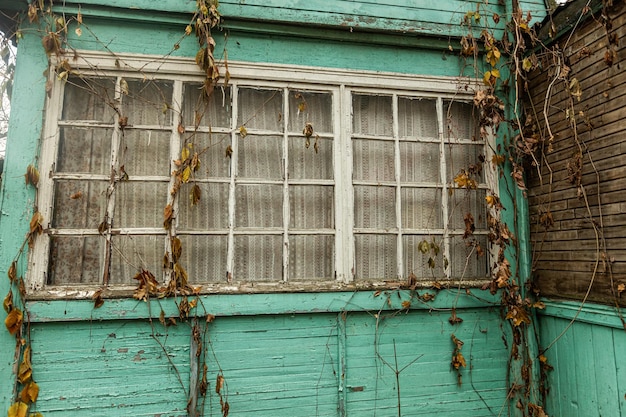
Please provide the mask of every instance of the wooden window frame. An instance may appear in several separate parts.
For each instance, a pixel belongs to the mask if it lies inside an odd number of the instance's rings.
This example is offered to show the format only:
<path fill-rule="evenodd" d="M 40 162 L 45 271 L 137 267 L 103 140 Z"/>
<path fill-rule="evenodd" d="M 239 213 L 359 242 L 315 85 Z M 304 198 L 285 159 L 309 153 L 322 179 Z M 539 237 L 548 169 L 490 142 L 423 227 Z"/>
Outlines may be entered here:
<path fill-rule="evenodd" d="M 395 183 L 396 193 L 400 193 L 397 114 L 399 97 L 418 97 L 436 100 L 440 150 L 440 172 L 446 173 L 445 141 L 444 101 L 457 101 L 470 102 L 474 91 L 481 88 L 477 80 L 469 78 L 441 77 L 271 64 L 228 62 L 232 86 L 298 89 L 329 92 L 333 97 L 334 148 L 333 153 L 333 181 L 319 181 L 320 185 L 334 185 L 335 237 L 334 254 L 335 276 L 333 280 L 321 282 L 241 282 L 199 283 L 207 293 L 333 291 L 379 288 L 395 288 L 406 280 L 402 246 L 403 232 L 399 213 L 400 198 L 396 198 L 397 276 L 376 282 L 355 280 L 355 234 L 362 232 L 354 229 L 354 201 L 353 186 L 359 183 L 352 180 L 352 93 L 388 95 L 393 98 L 394 132 L 396 175 Z M 29 294 L 34 298 L 82 298 L 103 285 L 69 285 L 55 286 L 45 285 L 48 268 L 50 219 L 53 211 L 53 177 L 59 130 L 59 115 L 62 108 L 63 82 L 54 69 L 61 63 L 52 56 L 49 77 L 52 88 L 47 102 L 39 164 L 41 175 L 37 199 L 39 210 L 43 217 L 45 233 L 38 237 L 29 255 L 29 268 L 26 281 Z M 140 75 L 149 79 L 174 81 L 174 97 L 182 97 L 182 82 L 202 81 L 202 73 L 191 59 L 172 57 L 164 58 L 136 55 L 115 56 L 91 51 L 80 51 L 71 65 L 79 73 L 88 76 L 136 77 Z M 235 233 L 233 220 L 234 182 L 232 175 L 229 184 L 229 219 L 227 269 L 232 274 L 234 264 L 232 239 Z M 490 163 L 485 163 L 485 182 L 478 187 L 497 192 L 498 181 Z M 442 188 L 442 203 L 444 214 L 448 212 L 448 191 L 452 184 L 442 181 L 427 186 Z M 444 254 L 448 255 L 450 250 L 447 236 L 463 234 L 449 229 L 444 215 L 444 229 L 436 231 L 444 236 Z M 181 149 L 180 136 L 173 125 L 171 133 L 171 149 Z M 479 286 L 488 280 L 484 279 L 452 280 L 458 284 Z M 485 147 L 486 160 L 490 162 L 494 139 L 491 135 Z M 233 143 L 237 143 L 238 127 L 233 117 L 230 133 Z M 115 286 L 120 296 L 129 295 L 134 286 Z M 287 267 L 289 253 L 283 251 L 283 268 Z M 165 231 L 145 230 L 144 233 L 166 235 Z M 283 180 L 283 193 L 289 193 L 288 180 Z M 489 254 L 491 264 L 497 250 L 492 249 Z M 433 280 L 418 283 L 425 286 L 432 285 Z M 446 267 L 446 278 L 450 281 L 450 268 Z M 237 114 L 236 99 L 233 103 L 233 114 Z M 485 235 L 489 232 L 484 229 L 475 233 Z M 174 103 L 175 111 L 180 110 L 180 103 Z M 288 233 L 284 225 L 283 237 L 287 239 Z M 84 231 L 88 234 L 98 235 L 97 231 Z M 83 175 L 77 174 L 74 179 L 83 179 Z M 430 233 L 433 229 L 424 229 L 423 233 Z M 283 220 L 283 224 L 288 225 L 288 218 Z M 210 235 L 210 230 L 201 234 Z"/>

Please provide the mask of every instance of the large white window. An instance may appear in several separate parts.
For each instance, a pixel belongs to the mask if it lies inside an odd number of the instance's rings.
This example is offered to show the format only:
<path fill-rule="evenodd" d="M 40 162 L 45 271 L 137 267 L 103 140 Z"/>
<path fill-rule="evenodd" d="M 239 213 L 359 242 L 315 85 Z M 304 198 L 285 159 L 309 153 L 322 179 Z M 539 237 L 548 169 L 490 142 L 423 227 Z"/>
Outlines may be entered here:
<path fill-rule="evenodd" d="M 83 55 L 83 65 L 61 76 L 53 74 L 40 160 L 41 182 L 37 201 L 44 219 L 44 234 L 37 239 L 31 258 L 30 289 L 83 288 L 107 285 L 122 289 L 133 285 L 132 277 L 143 268 L 164 282 L 170 279 L 174 261 L 186 270 L 190 283 L 218 289 L 339 289 L 343 287 L 369 287 L 414 276 L 418 281 L 481 280 L 488 276 L 489 263 L 485 203 L 488 164 L 482 164 L 489 149 L 477 133 L 471 97 L 452 79 L 420 78 L 400 75 L 230 63 L 231 78 L 227 86 L 218 86 L 207 99 L 196 65 L 186 60 L 152 61 L 142 58 L 110 59 Z M 461 190 L 453 180 L 462 172 L 468 173 L 477 186 Z"/>

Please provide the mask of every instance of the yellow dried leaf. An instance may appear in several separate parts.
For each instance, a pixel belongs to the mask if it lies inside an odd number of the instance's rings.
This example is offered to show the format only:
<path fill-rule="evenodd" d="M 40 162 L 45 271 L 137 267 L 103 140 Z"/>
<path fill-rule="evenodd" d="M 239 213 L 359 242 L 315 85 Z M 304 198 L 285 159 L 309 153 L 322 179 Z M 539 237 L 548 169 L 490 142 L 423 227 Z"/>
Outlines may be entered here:
<path fill-rule="evenodd" d="M 190 155 L 190 151 L 188 147 L 186 146 L 182 148 L 181 155 L 181 160 L 184 161 L 188 159 Z"/>
<path fill-rule="evenodd" d="M 182 254 L 182 244 L 179 238 L 175 237 L 173 237 L 171 243 L 171 250 L 173 261 L 173 262 L 177 263 L 179 259 Z"/>
<path fill-rule="evenodd" d="M 220 394 L 224 384 L 224 377 L 220 374 L 221 375 L 217 375 L 216 382 L 215 392 L 218 394 Z"/>
<path fill-rule="evenodd" d="M 247 129 L 243 125 L 239 127 L 239 132 L 242 138 L 245 138 L 247 135 Z"/>
<path fill-rule="evenodd" d="M 192 29 L 191 25 L 187 25 L 185 29 L 185 33 L 186 35 L 190 35 L 192 31 Z"/>
<path fill-rule="evenodd" d="M 201 191 L 200 187 L 196 184 L 193 185 L 190 195 L 191 205 L 193 206 L 197 205 L 201 197 Z"/>
<path fill-rule="evenodd" d="M 405 309 L 409 309 L 411 306 L 411 301 L 404 301 L 400 304 L 402 304 L 402 308 Z"/>
<path fill-rule="evenodd" d="M 28 409 L 28 405 L 22 402 L 16 402 L 9 407 L 8 413 L 8 417 L 26 417 L 27 415 Z"/>
<path fill-rule="evenodd" d="M 23 356 L 22 362 L 20 364 L 18 371 L 18 380 L 21 384 L 25 384 L 31 380 L 32 374 L 31 358 L 31 353 L 30 346 L 27 346 L 24 351 Z"/>
<path fill-rule="evenodd" d="M 11 264 L 9 269 L 8 272 L 8 276 L 11 282 L 15 281 L 15 280 L 17 277 L 17 261 L 14 260 Z"/>
<path fill-rule="evenodd" d="M 11 289 L 5 297 L 3 301 L 3 307 L 6 312 L 9 313 L 13 310 L 13 294 Z"/>
<path fill-rule="evenodd" d="M 7 329 L 11 335 L 15 335 L 20 329 L 22 325 L 23 320 L 23 316 L 22 311 L 18 308 L 13 308 L 8 314 L 5 320 L 5 325 Z"/>
<path fill-rule="evenodd" d="M 37 187 L 40 176 L 38 171 L 37 168 L 32 165 L 28 165 L 27 170 L 25 176 L 25 181 L 26 185 L 32 185 L 33 187 Z"/>
<path fill-rule="evenodd" d="M 173 205 L 169 204 L 165 207 L 164 212 L 164 228 L 167 230 L 171 229 L 174 214 L 173 209 Z"/>
<path fill-rule="evenodd" d="M 181 179 L 183 183 L 188 183 L 191 176 L 192 171 L 190 167 L 188 166 L 186 166 L 183 171 L 182 173 L 182 177 Z"/>
<path fill-rule="evenodd" d="M 38 385 L 34 381 L 30 381 L 27 385 L 25 385 L 20 394 L 21 401 L 27 404 L 32 403 L 36 401 L 38 397 L 39 389 Z"/>

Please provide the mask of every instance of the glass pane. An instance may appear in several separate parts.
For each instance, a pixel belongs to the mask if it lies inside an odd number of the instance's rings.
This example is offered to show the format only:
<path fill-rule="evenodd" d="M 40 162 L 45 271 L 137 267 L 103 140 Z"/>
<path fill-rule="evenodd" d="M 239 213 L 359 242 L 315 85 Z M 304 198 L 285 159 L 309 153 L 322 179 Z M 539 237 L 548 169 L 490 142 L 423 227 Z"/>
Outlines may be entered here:
<path fill-rule="evenodd" d="M 352 114 L 353 118 L 353 134 L 393 136 L 393 127 L 392 96 L 353 95 L 353 110 Z"/>
<path fill-rule="evenodd" d="M 70 172 L 79 173 L 102 174 L 109 175 L 111 171 L 111 147 L 112 129 L 81 128 L 75 127 L 61 127 L 59 133 L 59 146 L 57 160 L 57 172 Z"/>
<path fill-rule="evenodd" d="M 121 90 L 124 93 L 126 89 L 128 94 L 123 94 L 122 99 L 122 115 L 128 118 L 128 125 L 147 125 L 170 126 L 172 118 L 172 109 L 171 111 L 173 85 L 171 82 L 157 81 L 150 81 L 126 79 L 127 88 L 122 84 Z"/>
<path fill-rule="evenodd" d="M 235 192 L 236 201 L 235 218 L 235 225 L 238 227 L 283 227 L 283 190 L 282 186 L 270 185 L 238 185 Z"/>
<path fill-rule="evenodd" d="M 168 188 L 168 183 L 140 182 L 135 182 L 125 181 L 117 184 L 115 195 L 115 206 L 114 227 L 154 227 L 163 228 L 163 211 L 167 204 Z"/>
<path fill-rule="evenodd" d="M 99 284 L 102 280 L 102 271 L 101 267 L 104 263 L 104 247 L 105 239 L 99 236 L 53 236 L 50 240 L 49 275 L 49 285 L 86 284 Z"/>
<path fill-rule="evenodd" d="M 106 191 L 108 187 L 108 182 L 100 181 L 86 181 L 70 180 L 68 181 L 59 181 L 55 182 L 54 210 L 52 222 L 53 227 L 58 228 L 72 228 L 97 229 L 100 223 L 104 220 L 107 203 Z"/>
<path fill-rule="evenodd" d="M 440 171 L 439 144 L 435 143 L 400 142 L 399 146 L 400 150 L 401 166 L 400 179 L 404 182 L 435 182 L 440 183 Z"/>
<path fill-rule="evenodd" d="M 476 121 L 477 115 L 472 104 L 459 102 L 446 102 L 444 105 L 445 118 L 447 127 L 446 138 L 451 141 L 460 140 L 479 140 L 480 138 L 477 129 L 477 125 Z"/>
<path fill-rule="evenodd" d="M 399 98 L 398 103 L 399 133 L 400 137 L 421 138 L 438 139 L 438 126 L 436 106 L 436 101 L 431 99 L 421 99 Z"/>
<path fill-rule="evenodd" d="M 444 268 L 443 241 L 443 237 L 439 235 L 432 236 L 422 235 L 405 235 L 403 238 L 404 267 L 406 278 L 412 273 L 420 280 L 435 280 L 445 278 Z M 428 251 L 424 253 L 418 249 L 424 241 L 428 246 Z"/>
<path fill-rule="evenodd" d="M 334 222 L 333 199 L 334 188 L 330 186 L 290 186 L 290 228 L 301 229 L 312 229 L 333 228 Z"/>
<path fill-rule="evenodd" d="M 281 137 L 271 136 L 270 137 L 249 135 L 245 138 L 240 138 L 238 142 L 239 151 L 238 158 L 238 173 L 240 177 L 252 178 L 279 179 L 283 179 L 283 140 Z"/>
<path fill-rule="evenodd" d="M 158 175 L 169 176 L 170 172 L 170 132 L 164 132 L 145 130 L 136 130 L 126 129 L 121 136 L 121 140 L 119 158 L 119 165 L 124 167 L 125 172 L 130 176 Z"/>
<path fill-rule="evenodd" d="M 368 280 L 372 279 L 381 280 L 392 280 L 397 278 L 397 259 L 396 255 L 397 249 L 397 239 L 395 235 L 356 235 L 355 239 L 356 241 L 356 280 Z"/>
<path fill-rule="evenodd" d="M 289 156 L 289 178 L 294 179 L 333 179 L 333 141 L 330 139 L 317 138 L 311 137 L 309 147 L 306 147 L 305 138 L 299 137 L 295 137 L 289 138 Z M 318 151 L 316 152 L 314 147 L 317 140 L 318 146 Z"/>
<path fill-rule="evenodd" d="M 183 123 L 187 130 L 194 130 L 195 127 L 226 128 L 230 128 L 231 124 L 230 120 L 231 104 L 231 89 L 216 88 L 211 96 L 207 98 L 202 89 L 202 84 L 192 83 L 184 83 L 184 90 L 182 108 Z"/>
<path fill-rule="evenodd" d="M 462 170 L 472 173 L 471 178 L 472 178 L 480 183 L 484 182 L 484 178 L 481 160 L 484 160 L 484 145 L 459 145 L 445 144 L 445 154 L 448 174 L 448 182 L 451 182 L 458 173 Z"/>
<path fill-rule="evenodd" d="M 227 278 L 227 236 L 212 235 L 198 236 L 184 236 L 178 235 L 182 245 L 182 250 L 181 263 L 188 273 L 189 283 L 218 282 L 226 282 Z"/>
<path fill-rule="evenodd" d="M 432 188 L 426 189 L 402 188 L 401 193 L 401 199 L 402 227 L 408 229 L 443 229 L 441 195 L 441 189 L 436 189 Z"/>
<path fill-rule="evenodd" d="M 489 259 L 488 255 L 487 237 L 483 235 L 478 235 L 464 241 L 461 236 L 455 236 L 451 237 L 451 259 L 450 263 L 451 269 L 451 277 L 457 279 L 468 279 L 483 278 L 487 277 Z"/>
<path fill-rule="evenodd" d="M 62 120 L 85 120 L 96 121 L 111 124 L 116 121 L 116 114 L 113 109 L 117 107 L 115 100 L 115 80 L 110 78 L 83 78 L 76 76 L 70 76 L 65 84 L 63 109 L 62 116 Z"/>
<path fill-rule="evenodd" d="M 234 279 L 237 281 L 277 281 L 282 280 L 282 236 L 235 236 L 234 273 Z"/>
<path fill-rule="evenodd" d="M 357 180 L 378 181 L 395 181 L 394 160 L 394 142 L 390 141 L 364 140 L 353 140 L 353 179 Z"/>
<path fill-rule="evenodd" d="M 165 236 L 140 236 L 123 235 L 112 237 L 112 254 L 111 258 L 110 283 L 114 285 L 135 285 L 139 282 L 132 278 L 142 269 L 150 271 L 155 277 L 158 282 L 163 282 L 163 260 L 165 252 Z"/>
<path fill-rule="evenodd" d="M 290 118 L 288 128 L 290 132 L 302 132 L 307 122 L 311 123 L 315 133 L 333 133 L 332 106 L 332 95 L 329 93 L 315 93 L 303 91 L 291 91 L 289 97 L 289 110 Z"/>
<path fill-rule="evenodd" d="M 361 186 L 354 186 L 354 217 L 355 227 L 360 228 L 390 229 L 396 227 L 395 204 L 395 188 L 391 187 Z"/>
<path fill-rule="evenodd" d="M 202 133 L 193 133 L 184 135 L 184 139 L 185 143 L 192 143 L 194 148 L 199 154 L 200 165 L 198 169 L 194 174 L 195 178 L 199 179 L 220 177 L 218 178 L 228 178 L 230 175 L 230 165 L 232 160 L 226 153 L 227 148 L 231 145 L 230 135 L 215 133 L 210 134 Z"/>
<path fill-rule="evenodd" d="M 465 229 L 465 223 L 464 218 L 469 212 L 474 220 L 474 225 L 476 230 L 482 229 L 486 230 L 486 217 L 487 209 L 485 197 L 486 197 L 486 190 L 479 189 L 475 190 L 458 189 L 454 189 L 452 194 L 449 198 L 449 221 L 450 227 L 457 229 Z"/>
<path fill-rule="evenodd" d="M 228 184 L 212 184 L 201 183 L 197 184 L 200 189 L 200 199 L 196 206 L 191 206 L 190 196 L 193 184 L 184 184 L 181 188 L 179 196 L 180 198 L 178 208 L 178 230 L 205 230 L 226 229 L 228 226 Z"/>
<path fill-rule="evenodd" d="M 318 280 L 331 280 L 334 276 L 334 236 L 291 236 L 289 240 L 289 249 L 290 253 L 289 260 L 289 279 L 292 281 L 307 280 L 305 281 Z"/>
<path fill-rule="evenodd" d="M 244 126 L 248 129 L 258 129 L 276 131 L 283 131 L 283 113 L 282 90 L 264 90 L 248 88 L 241 88 L 238 93 L 238 117 L 237 126 Z"/>

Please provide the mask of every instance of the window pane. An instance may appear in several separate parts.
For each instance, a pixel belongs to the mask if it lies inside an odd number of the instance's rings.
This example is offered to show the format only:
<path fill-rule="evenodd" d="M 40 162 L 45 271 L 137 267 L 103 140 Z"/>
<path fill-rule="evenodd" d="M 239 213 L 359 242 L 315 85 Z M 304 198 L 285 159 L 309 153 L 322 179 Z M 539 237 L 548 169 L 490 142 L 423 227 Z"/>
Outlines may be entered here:
<path fill-rule="evenodd" d="M 163 228 L 163 211 L 167 204 L 168 187 L 168 183 L 140 182 L 134 182 L 126 181 L 117 183 L 115 194 L 115 206 L 114 227 L 154 227 Z"/>
<path fill-rule="evenodd" d="M 412 273 L 420 280 L 435 280 L 445 278 L 443 252 L 443 237 L 440 235 L 431 236 L 423 235 L 405 235 L 403 238 L 403 256 L 405 265 L 404 267 L 406 278 Z M 429 250 L 425 253 L 419 250 L 420 243 L 425 241 L 429 246 Z"/>
<path fill-rule="evenodd" d="M 305 138 L 299 137 L 289 138 L 289 156 L 289 179 L 333 179 L 333 141 L 330 139 L 317 138 L 311 137 L 308 149 L 305 144 Z M 318 151 L 316 152 L 314 147 L 317 140 L 318 146 Z"/>
<path fill-rule="evenodd" d="M 472 178 L 480 183 L 484 182 L 484 178 L 481 160 L 484 160 L 484 145 L 461 145 L 445 144 L 445 152 L 448 175 L 448 182 L 452 181 L 457 174 L 462 170 L 472 173 Z"/>
<path fill-rule="evenodd" d="M 226 128 L 230 128 L 231 96 L 231 88 L 216 88 L 211 96 L 207 98 L 202 91 L 202 84 L 194 83 L 185 83 L 184 90 L 182 108 L 183 123 L 187 130 L 194 130 L 195 127 Z"/>
<path fill-rule="evenodd" d="M 292 281 L 309 280 L 331 280 L 334 276 L 334 236 L 291 236 L 289 240 L 289 249 L 290 253 L 289 278 Z"/>
<path fill-rule="evenodd" d="M 170 132 L 164 132 L 145 130 L 138 130 L 126 129 L 121 136 L 121 140 L 119 158 L 119 165 L 124 167 L 126 173 L 130 176 L 159 175 L 169 176 L 170 172 Z"/>
<path fill-rule="evenodd" d="M 180 198 L 178 206 L 178 230 L 205 230 L 226 229 L 228 226 L 228 184 L 212 184 L 200 183 L 196 185 L 200 188 L 200 199 L 196 206 L 191 206 L 190 195 L 193 185 L 191 184 L 184 184 L 181 188 L 179 195 Z"/>
<path fill-rule="evenodd" d="M 239 176 L 248 178 L 283 179 L 283 147 L 282 149 L 283 140 L 281 137 L 271 136 L 270 137 L 249 135 L 245 138 L 240 138 L 238 144 L 239 148 L 238 161 L 238 172 Z"/>
<path fill-rule="evenodd" d="M 258 129 L 282 132 L 283 120 L 283 113 L 282 90 L 264 90 L 247 88 L 243 88 L 239 90 L 238 102 L 239 110 L 237 125 L 240 126 L 244 125 L 248 129 Z"/>
<path fill-rule="evenodd" d="M 352 106 L 353 104 L 353 133 L 356 134 L 386 136 L 393 136 L 392 96 L 357 95 L 353 95 Z"/>
<path fill-rule="evenodd" d="M 446 119 L 445 117 L 447 127 L 446 138 L 451 141 L 460 140 L 479 140 L 480 138 L 476 129 L 477 126 L 475 122 L 476 115 L 472 104 L 467 103 L 457 102 L 446 102 L 444 105 L 444 111 L 446 114 Z"/>
<path fill-rule="evenodd" d="M 110 78 L 83 78 L 76 76 L 70 76 L 65 84 L 63 109 L 62 116 L 62 120 L 71 120 L 96 121 L 111 124 L 116 121 L 115 112 L 113 109 L 117 107 L 115 100 L 115 80 Z"/>
<path fill-rule="evenodd" d="M 408 229 L 439 229 L 443 228 L 441 195 L 441 189 L 430 188 L 426 189 L 403 188 L 401 191 L 401 199 L 402 227 Z"/>
<path fill-rule="evenodd" d="M 462 279 L 485 278 L 487 275 L 489 258 L 487 255 L 488 246 L 487 245 L 487 237 L 483 235 L 477 235 L 471 239 L 465 240 L 460 236 L 452 236 L 450 245 L 451 259 L 450 265 L 451 267 L 451 278 Z M 471 241 L 477 242 L 484 253 L 480 254 L 480 252 Z"/>
<path fill-rule="evenodd" d="M 113 131 L 109 129 L 83 128 L 70 127 L 61 127 L 59 133 L 59 145 L 57 161 L 57 172 L 87 173 L 94 174 L 104 174 L 109 175 L 111 171 L 111 140 Z"/>
<path fill-rule="evenodd" d="M 184 135 L 184 143 L 192 143 L 194 150 L 198 152 L 200 161 L 199 169 L 194 173 L 194 177 L 198 179 L 213 178 L 228 178 L 230 175 L 230 166 L 232 159 L 226 155 L 226 150 L 231 144 L 230 135 L 226 134 L 214 133 L 210 134 L 204 133 L 192 133 Z"/>
<path fill-rule="evenodd" d="M 397 278 L 396 254 L 397 250 L 397 239 L 395 235 L 358 235 L 355 237 L 356 245 L 356 279 L 363 280 L 377 279 L 378 280 L 388 280 Z"/>
<path fill-rule="evenodd" d="M 398 103 L 399 133 L 400 137 L 438 139 L 438 126 L 436 106 L 436 101 L 431 99 L 421 99 L 399 98 Z"/>
<path fill-rule="evenodd" d="M 122 115 L 128 118 L 128 125 L 144 125 L 171 126 L 171 121 L 172 113 L 171 109 L 173 84 L 171 82 L 157 81 L 148 81 L 127 79 L 126 81 L 128 94 L 123 94 L 122 99 L 123 103 L 122 108 Z M 122 85 L 122 93 L 126 90 Z"/>
<path fill-rule="evenodd" d="M 482 229 L 486 229 L 486 203 L 485 199 L 486 195 L 486 190 L 479 189 L 475 190 L 455 189 L 453 193 L 449 198 L 449 207 L 450 217 L 449 221 L 450 227 L 457 229 L 465 229 L 465 223 L 464 219 L 466 214 L 470 213 L 473 217 L 476 230 Z"/>
<path fill-rule="evenodd" d="M 400 150 L 401 166 L 400 179 L 404 182 L 441 182 L 440 177 L 440 169 L 439 144 L 435 143 L 400 142 Z"/>
<path fill-rule="evenodd" d="M 395 188 L 391 187 L 363 186 L 354 186 L 354 215 L 355 227 L 360 228 L 390 229 L 396 227 L 395 204 Z"/>
<path fill-rule="evenodd" d="M 235 251 L 234 260 L 235 280 L 240 281 L 278 281 L 282 279 L 282 236 L 275 235 L 273 236 L 235 236 Z"/>
<path fill-rule="evenodd" d="M 353 179 L 357 180 L 378 181 L 395 181 L 394 160 L 394 142 L 390 141 L 364 140 L 353 140 Z"/>
<path fill-rule="evenodd" d="M 302 132 L 307 122 L 311 123 L 315 133 L 333 133 L 332 106 L 332 95 L 329 93 L 315 93 L 303 91 L 291 91 L 289 97 L 289 109 L 290 119 L 288 128 L 290 132 Z"/>
<path fill-rule="evenodd" d="M 52 222 L 53 227 L 58 228 L 78 228 L 97 229 L 100 223 L 104 220 L 107 203 L 106 191 L 108 187 L 108 183 L 103 181 L 84 181 L 72 180 L 70 181 L 59 181 L 55 182 L 54 210 Z"/>
<path fill-rule="evenodd" d="M 312 229 L 333 228 L 334 222 L 333 202 L 334 196 L 334 192 L 333 187 L 327 186 L 290 186 L 290 228 L 301 229 Z"/>
<path fill-rule="evenodd" d="M 142 269 L 150 271 L 155 277 L 158 282 L 163 282 L 162 268 L 165 251 L 165 236 L 142 236 L 122 235 L 112 237 L 112 248 L 110 276 L 109 280 L 111 284 L 123 285 L 126 284 L 136 285 L 138 282 L 132 279 Z"/>
<path fill-rule="evenodd" d="M 102 273 L 101 266 L 104 262 L 104 238 L 97 236 L 53 236 L 50 240 L 49 275 L 49 285 L 90 284 L 99 284 L 102 279 Z"/>
<path fill-rule="evenodd" d="M 235 192 L 236 201 L 235 218 L 235 223 L 237 227 L 282 227 L 283 223 L 282 209 L 283 205 L 283 190 L 282 186 L 270 185 L 238 185 Z"/>
<path fill-rule="evenodd" d="M 226 282 L 227 276 L 227 236 L 214 235 L 196 236 L 184 236 L 178 235 L 181 241 L 182 249 L 181 263 L 187 271 L 190 283 L 215 282 Z"/>

